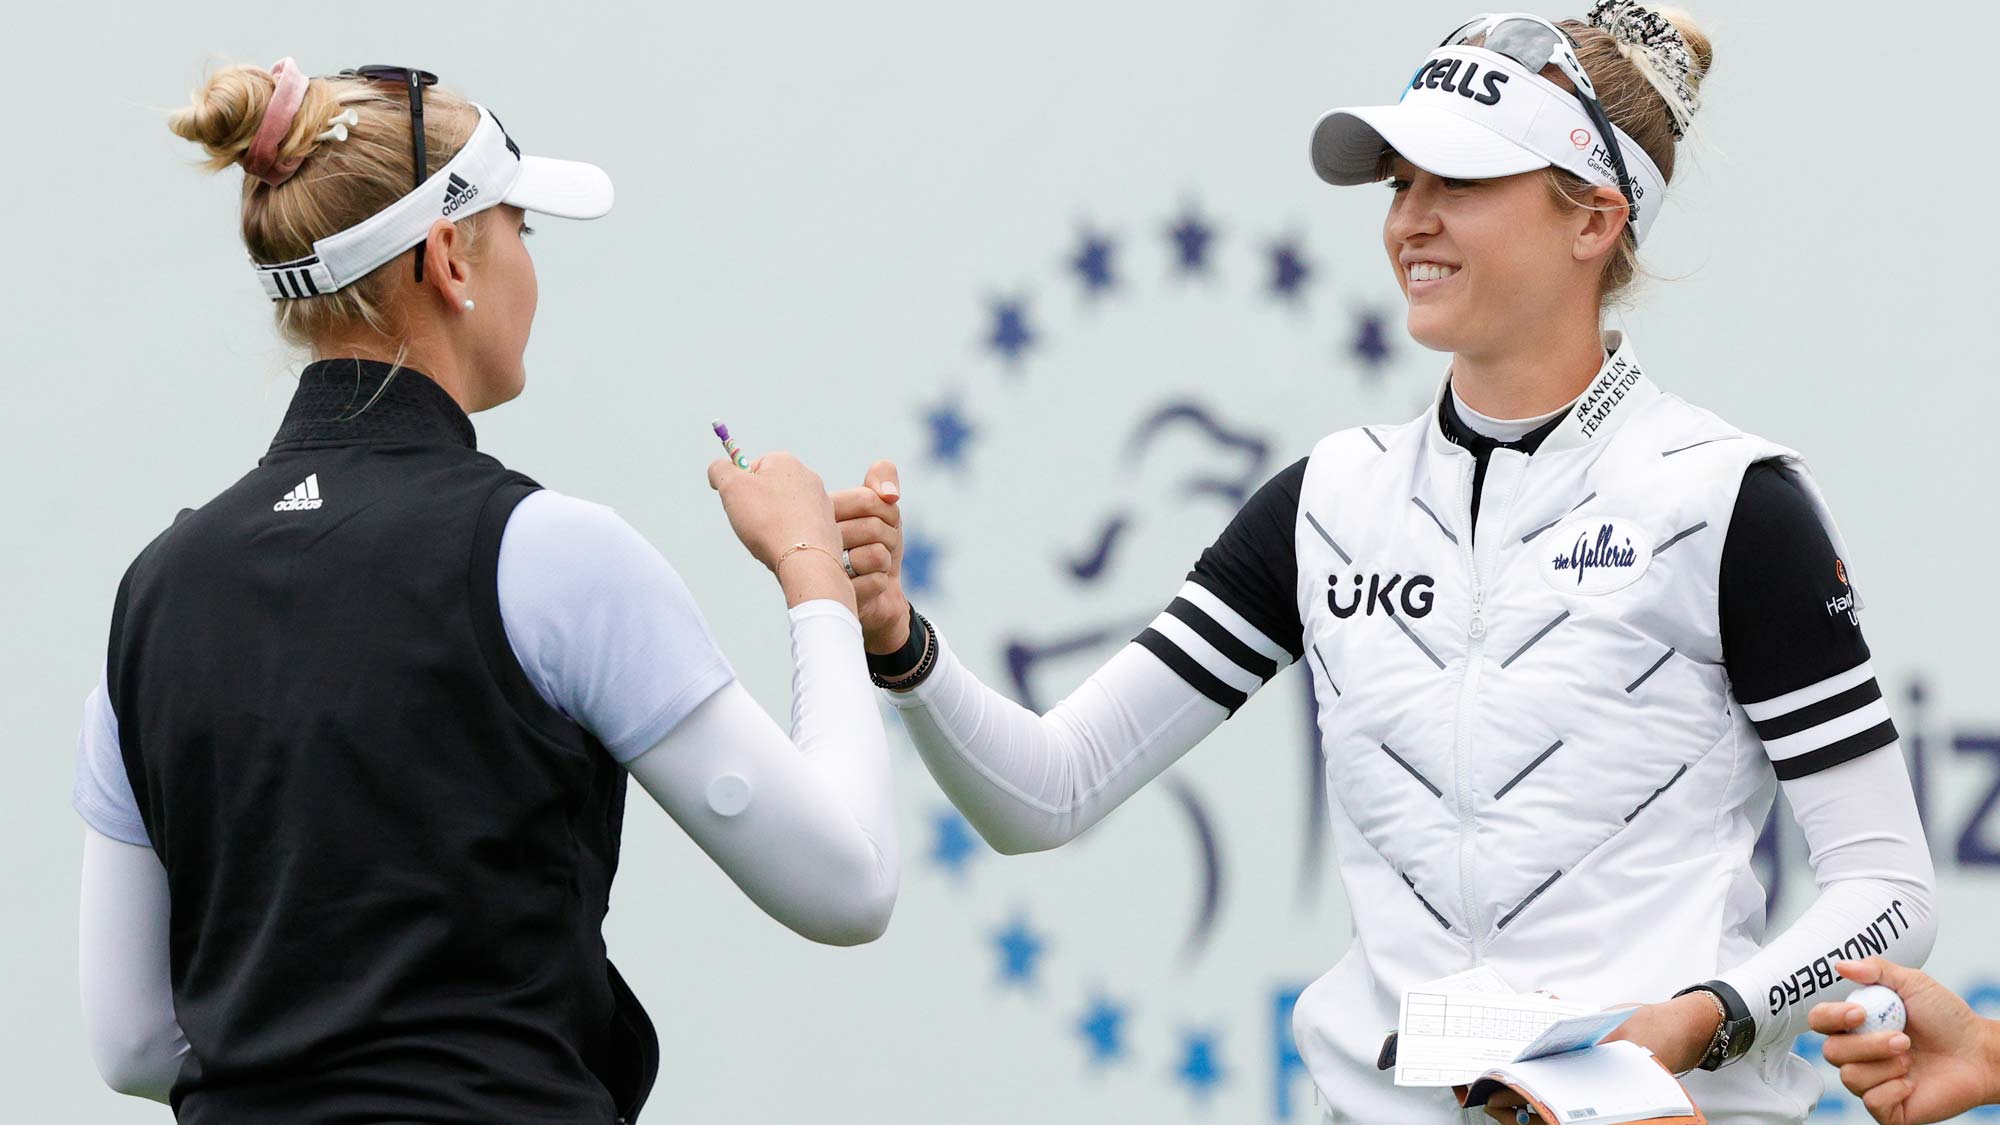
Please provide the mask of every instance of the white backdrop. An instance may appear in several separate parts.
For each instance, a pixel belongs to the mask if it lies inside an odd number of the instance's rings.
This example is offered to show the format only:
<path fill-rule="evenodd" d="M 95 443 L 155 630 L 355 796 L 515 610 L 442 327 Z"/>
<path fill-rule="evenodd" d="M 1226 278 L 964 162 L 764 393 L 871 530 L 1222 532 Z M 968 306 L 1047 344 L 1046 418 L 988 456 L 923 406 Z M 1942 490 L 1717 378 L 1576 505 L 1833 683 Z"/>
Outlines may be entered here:
<path fill-rule="evenodd" d="M 1306 163 L 1307 130 L 1328 104 L 1391 99 L 1424 50 L 1471 12 L 1451 4 L 1066 2 L 560 6 L 497 0 L 476 7 L 378 3 L 35 6 L 8 17 L 16 92 L 4 186 L 6 411 L 0 418 L 6 637 L 0 667 L 10 736 L 1 1069 L 10 1121 L 161 1122 L 167 1111 L 104 1091 L 86 1060 L 76 1008 L 74 904 L 81 827 L 66 803 L 75 733 L 122 568 L 179 507 L 202 503 L 255 462 L 282 412 L 298 360 L 278 348 L 234 230 L 238 174 L 202 177 L 162 122 L 211 58 L 267 64 L 290 53 L 312 74 L 375 61 L 421 65 L 501 112 L 527 151 L 598 161 L 618 182 L 618 207 L 602 223 L 539 223 L 540 309 L 524 398 L 476 419 L 483 447 L 553 487 L 615 506 L 674 560 L 757 696 L 783 715 L 789 683 L 782 604 L 774 585 L 736 546 L 702 477 L 719 413 L 752 451 L 790 447 L 840 485 L 881 455 L 902 461 L 921 603 L 982 675 L 1009 684 L 1012 645 L 1031 694 L 1050 704 L 1162 604 L 1232 510 L 1231 490 L 1260 481 L 1337 426 L 1413 416 L 1443 367 L 1404 336 L 1397 291 L 1378 242 L 1383 191 L 1323 187 Z M 666 1059 L 649 1120 L 716 1122 L 1307 1122 L 1311 1095 L 1283 1034 L 1285 996 L 1334 962 L 1349 937 L 1339 886 L 1313 841 L 1306 685 L 1289 671 L 1204 747 L 1071 849 L 1007 860 L 967 837 L 895 729 L 907 867 L 889 936 L 859 951 L 813 948 L 759 914 L 639 793 L 607 937 L 662 1030 Z M 1934 970 L 2000 1016 L 2000 955 L 1992 948 L 2000 742 L 1988 566 L 2000 544 L 1981 456 L 1993 413 L 1992 230 L 1979 188 L 1992 179 L 1985 71 L 1940 48 L 1953 26 L 1984 27 L 1984 4 L 1934 4 L 1904 32 L 1880 5 L 1712 1 L 1697 8 L 1719 44 L 1701 150 L 1685 165 L 1648 249 L 1657 280 L 1622 320 L 1661 385 L 1809 454 L 1851 542 L 1867 631 L 1907 745 L 1921 748 L 1944 919 Z M 1797 836 L 1780 843 L 1779 918 L 1811 897 Z M 1217 895 L 1212 928 L 1195 933 L 1211 871 Z M 1842 1095 L 1815 1118 L 1862 1119 Z"/>

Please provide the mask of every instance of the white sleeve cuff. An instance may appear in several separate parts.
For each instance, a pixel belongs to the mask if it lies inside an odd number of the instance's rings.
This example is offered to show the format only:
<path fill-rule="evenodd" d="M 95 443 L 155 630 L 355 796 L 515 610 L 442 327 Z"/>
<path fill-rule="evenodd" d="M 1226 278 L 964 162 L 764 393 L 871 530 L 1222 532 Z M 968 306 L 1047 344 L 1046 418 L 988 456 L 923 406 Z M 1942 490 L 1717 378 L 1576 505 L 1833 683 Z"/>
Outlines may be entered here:
<path fill-rule="evenodd" d="M 788 615 L 791 622 L 795 625 L 807 620 L 820 617 L 832 617 L 844 620 L 850 624 L 857 635 L 862 635 L 862 629 L 856 613 L 841 602 L 830 598 L 809 599 L 790 608 Z"/>

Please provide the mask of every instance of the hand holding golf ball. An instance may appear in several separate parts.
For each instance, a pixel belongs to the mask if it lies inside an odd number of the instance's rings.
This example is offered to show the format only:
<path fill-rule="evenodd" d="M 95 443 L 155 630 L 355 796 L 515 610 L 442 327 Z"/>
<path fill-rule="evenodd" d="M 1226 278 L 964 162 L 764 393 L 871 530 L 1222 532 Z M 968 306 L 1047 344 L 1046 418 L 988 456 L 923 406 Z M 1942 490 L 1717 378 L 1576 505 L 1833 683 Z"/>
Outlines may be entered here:
<path fill-rule="evenodd" d="M 1851 1031 L 1857 1034 L 1870 1034 L 1880 1032 L 1899 1032 L 1904 1030 L 1906 1022 L 1905 1008 L 1899 995 L 1890 988 L 1880 985 L 1864 985 L 1850 994 L 1847 1002 L 1860 1007 L 1865 1014 L 1861 1023 Z"/>
<path fill-rule="evenodd" d="M 2000 1097 L 2000 1024 L 1981 1019 L 1955 994 L 1924 973 L 1873 956 L 1864 961 L 1839 963 L 1841 975 L 1862 985 L 1846 1001 L 1817 1004 L 1809 1014 L 1810 1028 L 1828 1036 L 1821 1049 L 1825 1060 L 1839 1067 L 1842 1082 L 1882 1125 L 1919 1125 L 1942 1121 Z"/>

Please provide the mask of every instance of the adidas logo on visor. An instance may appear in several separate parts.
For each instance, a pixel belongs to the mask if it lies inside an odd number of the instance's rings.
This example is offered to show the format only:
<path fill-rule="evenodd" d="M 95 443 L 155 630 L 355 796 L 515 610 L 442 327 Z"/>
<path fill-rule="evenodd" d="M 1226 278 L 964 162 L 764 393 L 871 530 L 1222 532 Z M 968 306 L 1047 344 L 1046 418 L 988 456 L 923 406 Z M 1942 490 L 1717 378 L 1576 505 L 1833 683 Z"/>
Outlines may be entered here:
<path fill-rule="evenodd" d="M 449 216 L 475 198 L 479 192 L 478 187 L 470 184 L 455 172 L 449 175 L 442 211 L 443 216 Z"/>
<path fill-rule="evenodd" d="M 272 506 L 274 511 L 314 510 L 322 507 L 322 502 L 316 473 L 309 475 L 303 482 L 285 494 L 283 498 Z"/>

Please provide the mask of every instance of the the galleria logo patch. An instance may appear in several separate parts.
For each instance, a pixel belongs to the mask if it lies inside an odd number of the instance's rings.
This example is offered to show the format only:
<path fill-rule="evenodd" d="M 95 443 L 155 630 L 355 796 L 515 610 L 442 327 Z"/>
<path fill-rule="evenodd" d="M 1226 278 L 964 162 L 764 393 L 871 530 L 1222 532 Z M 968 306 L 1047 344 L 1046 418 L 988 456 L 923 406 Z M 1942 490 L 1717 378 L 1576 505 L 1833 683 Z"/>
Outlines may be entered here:
<path fill-rule="evenodd" d="M 1615 517 L 1587 516 L 1566 521 L 1541 540 L 1548 545 L 1538 567 L 1544 579 L 1554 588 L 1567 593 L 1602 594 L 1619 590 L 1637 580 L 1649 566 L 1653 552 L 1652 540 L 1635 521 Z"/>

